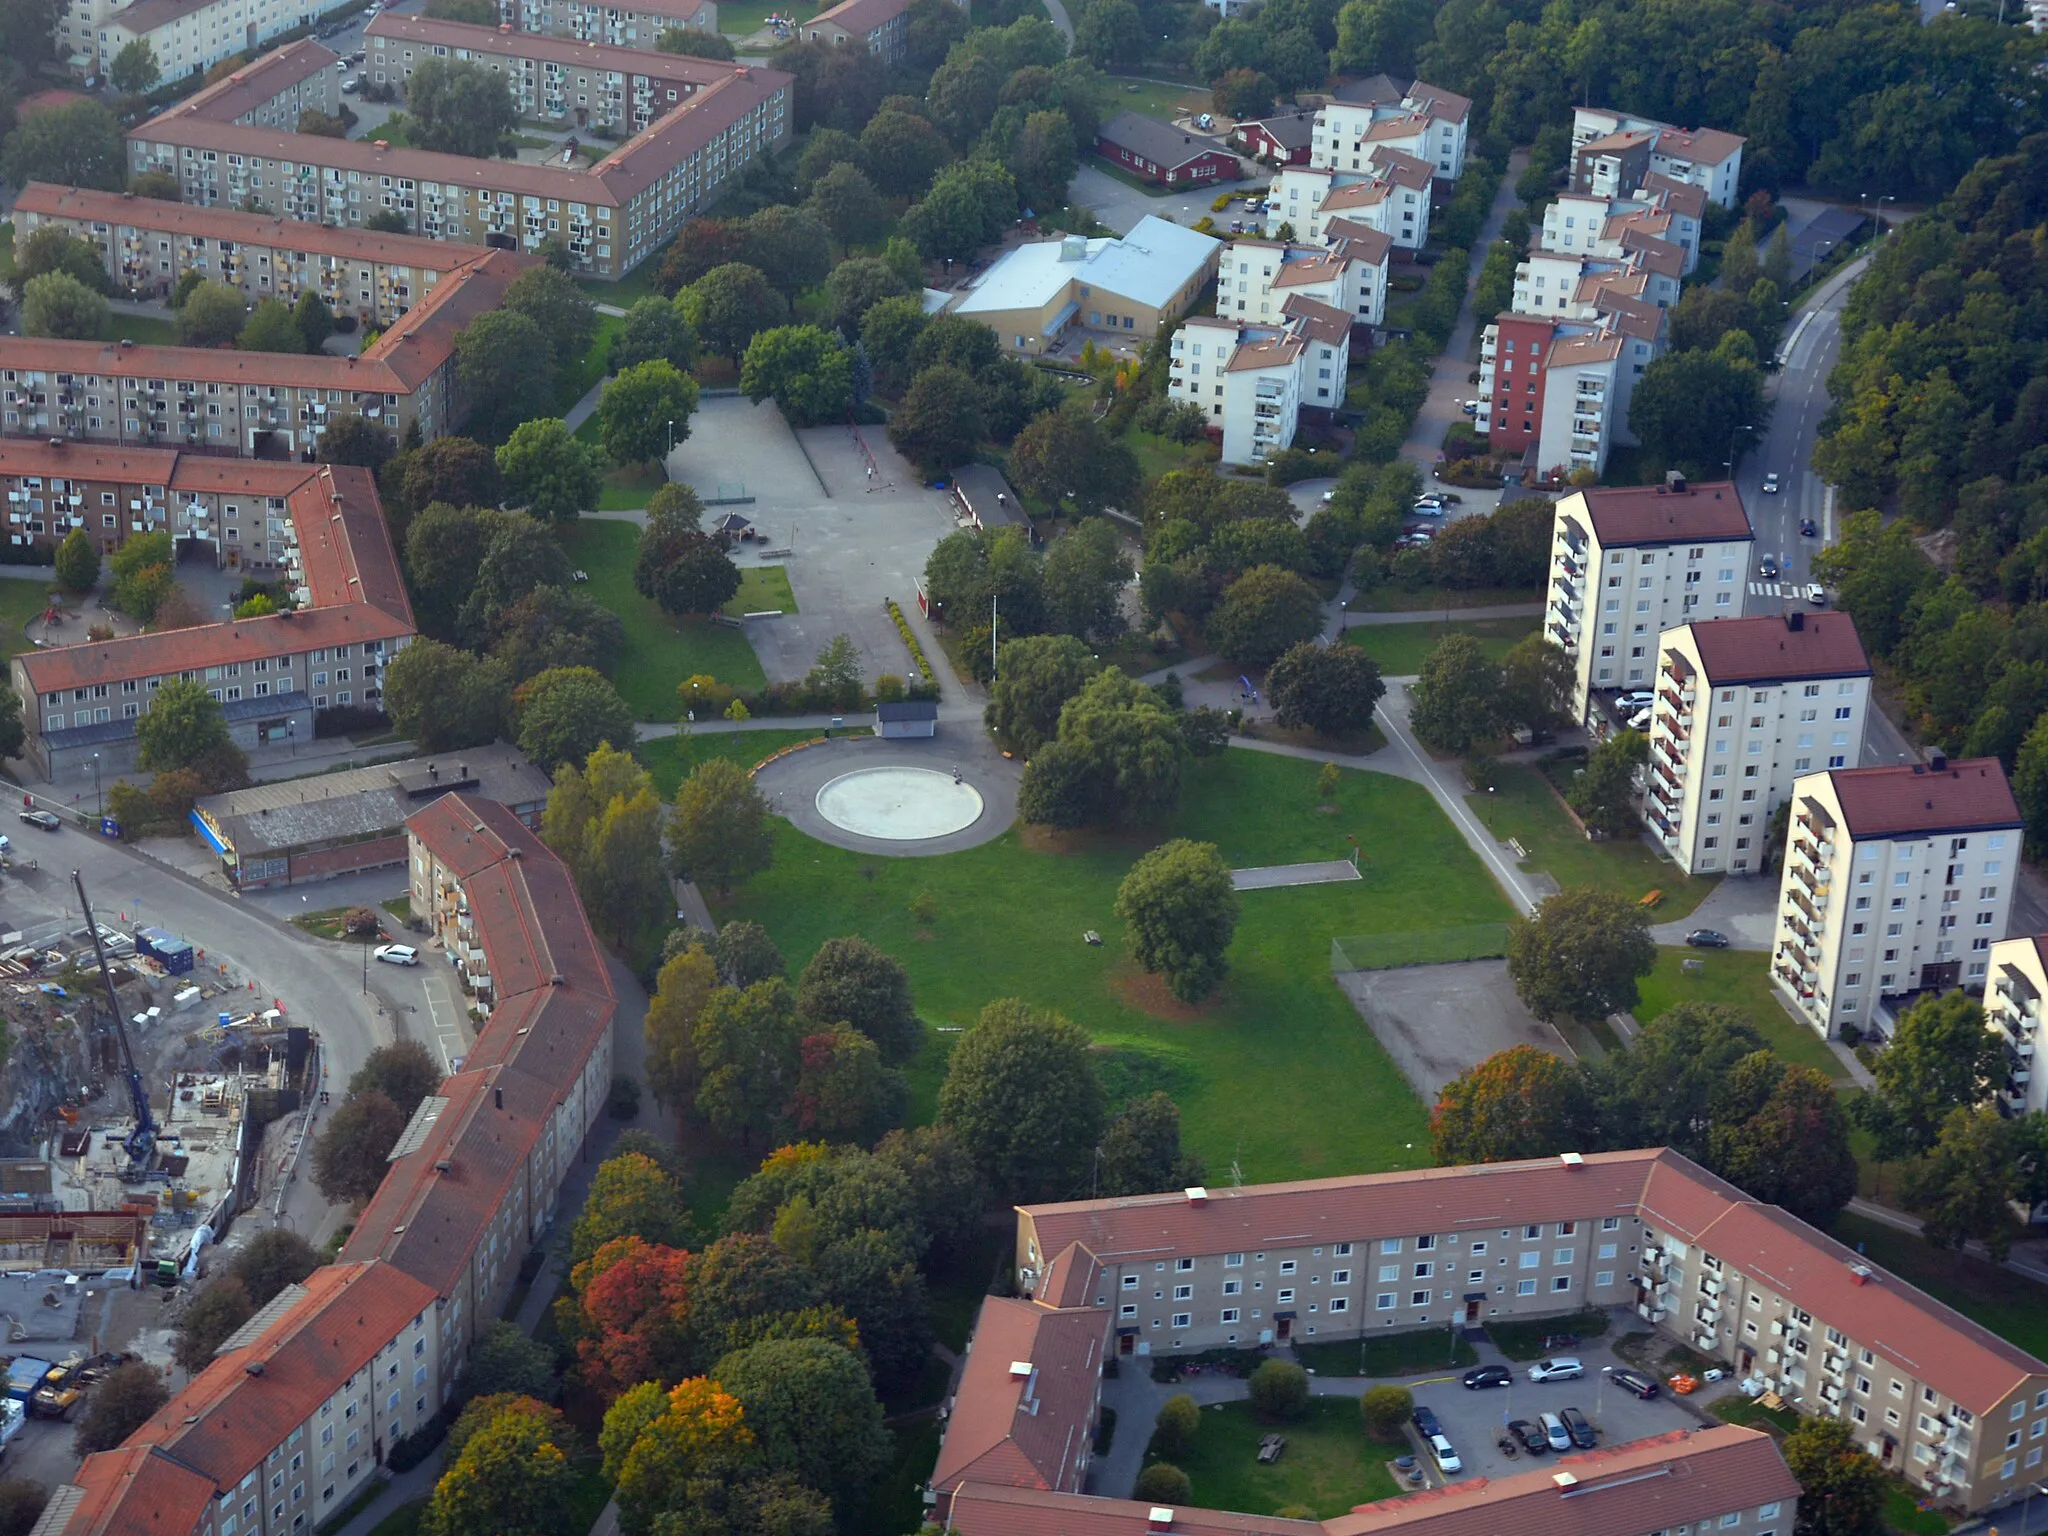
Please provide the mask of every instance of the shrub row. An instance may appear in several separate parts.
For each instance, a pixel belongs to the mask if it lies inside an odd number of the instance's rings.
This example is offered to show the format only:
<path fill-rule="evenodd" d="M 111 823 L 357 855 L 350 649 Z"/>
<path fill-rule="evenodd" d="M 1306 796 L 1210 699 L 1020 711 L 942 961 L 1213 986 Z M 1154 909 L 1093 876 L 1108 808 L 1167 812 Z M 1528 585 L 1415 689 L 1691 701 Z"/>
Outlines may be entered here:
<path fill-rule="evenodd" d="M 919 640 L 909 624 L 901 606 L 892 598 L 884 599 L 889 612 L 910 654 L 920 676 L 910 682 L 913 689 L 920 682 L 928 684 L 934 682 L 935 676 Z"/>

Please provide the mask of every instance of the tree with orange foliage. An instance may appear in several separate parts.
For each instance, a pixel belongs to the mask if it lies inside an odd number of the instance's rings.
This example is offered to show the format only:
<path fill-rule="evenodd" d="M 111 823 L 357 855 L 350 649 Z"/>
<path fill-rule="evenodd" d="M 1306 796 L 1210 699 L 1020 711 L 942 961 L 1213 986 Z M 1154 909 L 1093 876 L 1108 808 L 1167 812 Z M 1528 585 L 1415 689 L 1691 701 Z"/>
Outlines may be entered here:
<path fill-rule="evenodd" d="M 1578 1066 L 1528 1044 L 1492 1055 L 1444 1087 L 1430 1124 L 1434 1154 L 1438 1164 L 1467 1164 L 1549 1156 L 1588 1145 L 1593 1127 L 1592 1105 L 1584 1072 Z"/>
<path fill-rule="evenodd" d="M 692 1255 L 686 1250 L 653 1244 L 630 1235 L 607 1243 L 591 1258 L 571 1271 L 571 1282 L 581 1302 L 577 1350 L 580 1372 L 591 1389 L 609 1398 L 640 1382 L 678 1380 L 688 1371 L 690 1360 L 690 1304 Z"/>
<path fill-rule="evenodd" d="M 568 1512 L 572 1478 L 569 1459 L 555 1439 L 551 1425 L 526 1411 L 503 1411 L 476 1430 L 441 1477 L 421 1521 L 422 1536 L 559 1536 Z"/>
<path fill-rule="evenodd" d="M 614 1481 L 622 1531 L 628 1536 L 641 1536 L 662 1511 L 690 1502 L 693 1487 L 730 1480 L 750 1468 L 756 1459 L 754 1435 L 746 1426 L 740 1403 L 711 1380 L 695 1376 L 665 1391 L 654 1382 L 642 1383 L 619 1398 L 607 1412 L 600 1440 L 607 1479 Z"/>

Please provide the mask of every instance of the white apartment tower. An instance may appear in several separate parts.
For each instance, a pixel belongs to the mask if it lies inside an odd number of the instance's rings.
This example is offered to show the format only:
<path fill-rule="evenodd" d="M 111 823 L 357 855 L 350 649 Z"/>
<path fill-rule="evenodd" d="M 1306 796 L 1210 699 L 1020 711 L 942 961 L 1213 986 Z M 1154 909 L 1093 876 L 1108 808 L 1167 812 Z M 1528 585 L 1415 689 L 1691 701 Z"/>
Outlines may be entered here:
<path fill-rule="evenodd" d="M 1799 1016 L 1824 1036 L 1837 1036 L 1845 1025 L 1871 1029 L 1883 998 L 1924 990 L 1984 989 L 1993 944 L 2005 936 L 2022 846 L 2022 821 L 2001 765 L 1995 757 L 1951 763 L 1937 753 L 1929 763 L 1817 772 L 1795 780 L 1791 824 L 1772 953 L 1772 979 L 1790 997 Z"/>
<path fill-rule="evenodd" d="M 1767 825 L 1801 773 L 1857 767 L 1869 697 L 1872 668 L 1848 614 L 1796 612 L 1684 624 L 1661 636 L 1650 737 L 1650 774 L 1645 803 L 1646 818 L 1667 851 L 1688 874 L 1759 873 Z"/>
<path fill-rule="evenodd" d="M 2032 1073 L 2040 1033 L 2043 999 L 2048 993 L 2048 936 L 2037 935 L 1996 941 L 1991 947 L 1989 965 L 1990 984 L 1985 999 L 1987 1025 L 2006 1048 L 2006 1077 L 1996 1097 L 2001 1112 L 2011 1116 L 2048 1110 L 2048 1077 Z"/>
<path fill-rule="evenodd" d="M 1593 692 L 1647 687 L 1655 667 L 1658 641 L 1665 631 L 1700 619 L 1741 617 L 1753 532 L 1739 495 L 1731 481 L 1691 484 L 1675 472 L 1659 485 L 1578 490 L 1556 504 L 1544 633 L 1575 659 L 1574 718 L 1587 719 Z"/>

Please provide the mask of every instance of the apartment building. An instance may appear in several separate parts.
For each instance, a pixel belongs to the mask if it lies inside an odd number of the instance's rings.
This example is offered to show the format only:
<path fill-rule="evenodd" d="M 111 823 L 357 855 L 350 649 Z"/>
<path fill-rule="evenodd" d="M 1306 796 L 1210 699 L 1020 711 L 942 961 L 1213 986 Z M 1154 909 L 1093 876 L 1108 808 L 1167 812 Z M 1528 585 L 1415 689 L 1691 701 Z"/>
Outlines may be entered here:
<path fill-rule="evenodd" d="M 1613 257 L 1567 252 L 1534 251 L 1516 266 L 1512 310 L 1524 314 L 1552 314 L 1571 319 L 1596 319 L 1609 295 L 1615 294 L 1665 310 L 1677 304 L 1682 280 L 1682 259 L 1679 250 L 1659 241 L 1661 252 L 1631 250 Z"/>
<path fill-rule="evenodd" d="M 303 1536 L 376 1476 L 398 1437 L 415 1431 L 453 1398 L 474 1332 L 499 1316 L 522 1257 L 545 1225 L 611 1084 L 614 1000 L 606 964 L 563 865 L 508 807 L 458 794 L 436 800 L 407 823 L 414 894 L 461 965 L 482 1023 L 464 1066 L 421 1104 L 394 1147 L 391 1168 L 338 1260 L 255 1316 L 212 1363 L 118 1450 L 87 1457 L 74 1482 L 58 1486 L 36 1528 L 40 1536 Z"/>
<path fill-rule="evenodd" d="M 1016 1246 L 1019 1294 L 1065 1312 L 1092 1307 L 1119 1357 L 1296 1340 L 1347 1340 L 1386 1330 L 1567 1313 L 1586 1306 L 1621 1305 L 1758 1387 L 1776 1391 L 1802 1412 L 1842 1417 L 1874 1456 L 1944 1506 L 1975 1513 L 2025 1493 L 2048 1446 L 2048 1367 L 1777 1207 L 1762 1203 L 1669 1149 L 1652 1149 L 1019 1207 Z"/>
<path fill-rule="evenodd" d="M 497 306 L 510 283 L 533 259 L 494 249 L 445 275 L 360 355 L 288 354 L 0 336 L 0 423 L 7 435 L 59 437 L 137 448 L 168 448 L 255 458 L 313 459 L 331 417 L 349 411 L 384 427 L 393 450 L 416 428 L 422 441 L 444 435 L 460 424 L 465 408 L 455 369 L 455 339 L 472 318 Z"/>
<path fill-rule="evenodd" d="M 187 270 L 240 289 L 251 305 L 272 296 L 290 305 L 306 292 L 317 294 L 335 314 L 353 316 L 365 330 L 396 324 L 443 276 L 483 259 L 486 248 L 424 238 L 287 221 L 266 215 L 30 182 L 16 199 L 16 226 L 27 232 L 48 225 L 95 244 L 114 288 L 140 299 L 167 299 Z"/>
<path fill-rule="evenodd" d="M 1656 665 L 1656 646 L 1664 632 L 1702 617 L 1741 617 L 1754 533 L 1733 482 L 1690 483 L 1674 472 L 1658 487 L 1585 488 L 1559 500 L 1554 513 L 1553 561 L 1548 586 L 1544 632 L 1574 659 L 1572 710 L 1575 719 L 1588 720 L 1594 692 L 1647 686 Z"/>
<path fill-rule="evenodd" d="M 1886 999 L 1919 991 L 1984 990 L 1993 943 L 2006 937 L 2023 839 L 2022 821 L 2001 764 L 1993 757 L 1951 763 L 1938 752 L 1928 763 L 1815 772 L 1795 779 L 1789 847 L 1781 883 L 1772 954 L 1772 977 L 1803 1019 L 1827 1038 L 1850 1026 L 1866 1032 L 1882 1027 Z"/>
<path fill-rule="evenodd" d="M 1661 635 L 1650 731 L 1650 772 L 1644 806 L 1646 817 L 1670 856 L 1689 874 L 1762 872 L 1766 828 L 1800 774 L 1859 766 L 1871 688 L 1871 668 L 1852 619 L 1843 612 L 1795 612 L 1687 623 Z"/>
<path fill-rule="evenodd" d="M 1613 446 L 1636 441 L 1627 424 L 1634 386 L 1645 370 L 1669 346 L 1666 311 L 1631 297 L 1616 284 L 1590 290 L 1588 319 L 1505 311 L 1483 330 L 1475 430 L 1487 437 L 1492 451 L 1548 483 L 1563 484 L 1579 468 L 1602 474 Z"/>
<path fill-rule="evenodd" d="M 1437 178 L 1450 183 L 1462 175 L 1471 110 L 1471 100 L 1419 80 L 1411 83 L 1397 99 L 1358 100 L 1359 96 L 1382 98 L 1388 93 L 1374 89 L 1352 93 L 1340 88 L 1318 113 L 1308 161 L 1313 168 L 1360 174 L 1369 170 L 1376 150 L 1397 151 L 1425 163 Z"/>
<path fill-rule="evenodd" d="M 1340 221 L 1381 232 L 1403 249 L 1419 249 L 1429 240 L 1432 176 L 1428 163 L 1393 148 L 1378 147 L 1366 158 L 1363 172 L 1340 171 L 1314 165 L 1282 167 L 1267 194 L 1266 237 L 1279 238 L 1283 226 L 1292 230 L 1294 239 L 1318 246 L 1331 237 L 1333 225 Z"/>
<path fill-rule="evenodd" d="M 183 105 L 196 106 L 218 120 L 295 131 L 303 113 L 311 110 L 336 115 L 341 101 L 339 56 L 314 39 L 302 39 L 265 54 L 185 98 Z"/>
<path fill-rule="evenodd" d="M 295 585 L 298 611 L 21 652 L 9 664 L 27 732 L 23 755 L 52 782 L 67 782 L 97 754 L 104 772 L 123 772 L 134 762 L 136 721 L 166 679 L 201 681 L 225 709 L 230 735 L 244 749 L 311 739 L 314 713 L 333 707 L 377 705 L 384 665 L 415 635 L 413 618 L 371 473 L 351 466 L 320 466 L 288 495 L 281 513 L 274 494 L 239 502 L 252 533 L 260 518 L 266 539 L 283 551 L 280 568 Z M 131 508 L 122 510 L 132 532 L 156 523 L 150 512 Z"/>
<path fill-rule="evenodd" d="M 185 204 L 257 209 L 296 222 L 359 228 L 373 213 L 396 213 L 419 236 L 531 253 L 552 239 L 565 243 L 578 269 L 596 278 L 620 278 L 658 248 L 753 159 L 787 143 L 791 133 L 791 75 L 755 66 L 721 64 L 714 79 L 588 168 L 479 159 L 366 141 L 291 134 L 224 121 L 186 103 L 132 130 L 129 136 L 130 172 L 162 171 L 177 178 Z"/>
<path fill-rule="evenodd" d="M 78 0 L 70 0 L 59 13 L 56 34 L 58 50 L 75 76 L 104 75 L 127 43 L 141 39 L 150 46 L 165 81 L 173 81 L 208 69 L 232 55 L 252 51 L 280 33 L 314 24 L 321 8 L 311 0 Z"/>
<path fill-rule="evenodd" d="M 803 39 L 840 47 L 851 47 L 872 53 L 891 63 L 901 62 L 907 53 L 909 0 L 842 0 L 801 25 Z"/>
<path fill-rule="evenodd" d="M 1336 233 L 1326 248 L 1260 239 L 1239 239 L 1225 246 L 1219 255 L 1217 313 L 1248 324 L 1279 324 L 1288 301 L 1301 296 L 1345 314 L 1357 326 L 1378 326 L 1384 319 L 1392 245 L 1391 239 L 1378 231 L 1360 228 L 1355 234 Z"/>
<path fill-rule="evenodd" d="M 951 312 L 978 320 L 994 330 L 1005 349 L 1024 356 L 1042 355 L 1056 348 L 1072 326 L 1115 334 L 1118 339 L 1146 340 L 1188 310 L 1216 270 L 1221 242 L 1150 214 L 1120 238 L 1089 238 L 1073 235 L 1018 246 L 996 258 L 950 305 Z"/>
<path fill-rule="evenodd" d="M 716 0 L 626 0 L 620 5 L 601 0 L 499 0 L 501 21 L 522 31 L 647 51 L 656 47 L 662 34 L 675 28 L 715 33 L 719 30 Z"/>
<path fill-rule="evenodd" d="M 2005 1048 L 2006 1076 L 1996 1095 L 2000 1111 L 2008 1116 L 2039 1112 L 2048 1108 L 2048 1079 L 2037 1079 L 2031 1070 L 2038 1045 L 2043 996 L 2048 996 L 2048 937 L 2037 935 L 1995 941 L 1990 949 L 1989 972 L 1991 983 L 1985 997 L 1987 1025 Z"/>
<path fill-rule="evenodd" d="M 447 63 L 473 63 L 505 78 L 518 117 L 637 135 L 700 90 L 731 76 L 732 66 L 723 62 L 516 31 L 505 25 L 495 29 L 380 10 L 365 30 L 365 69 L 374 83 L 402 88 L 418 64 L 432 58 Z"/>
<path fill-rule="evenodd" d="M 1620 198 L 1565 191 L 1545 207 L 1539 240 L 1541 250 L 1616 259 L 1648 238 L 1677 247 L 1680 253 L 1680 276 L 1690 276 L 1697 264 L 1706 199 L 1705 189 L 1652 173 L 1633 194 Z"/>
<path fill-rule="evenodd" d="M 1506 1531 L 1521 1536 L 1583 1536 L 1598 1533 L 1739 1529 L 1747 1536 L 1790 1536 L 1800 1489 L 1767 1434 L 1722 1424 L 1550 1459 L 1547 1466 L 1511 1476 L 1455 1482 L 1444 1487 L 1363 1505 L 1325 1521 L 1247 1515 L 1205 1509 L 1169 1507 L 982 1482 L 965 1483 L 947 1500 L 948 1528 L 969 1536 L 1376 1536 L 1457 1536 Z"/>
<path fill-rule="evenodd" d="M 1570 185 L 1571 191 L 1615 198 L 1629 197 L 1653 174 L 1698 187 L 1718 206 L 1732 209 L 1738 197 L 1744 137 L 1715 129 L 1686 129 L 1611 109 L 1579 107 L 1574 112 Z"/>
<path fill-rule="evenodd" d="M 1245 325 L 1233 319 L 1193 317 L 1173 335 L 1168 391 L 1170 398 L 1198 405 L 1221 436 L 1223 463 L 1258 464 L 1292 444 L 1304 410 L 1331 413 L 1343 402 L 1349 363 L 1350 319 L 1343 311 L 1297 295 L 1289 300 L 1277 324 Z"/>

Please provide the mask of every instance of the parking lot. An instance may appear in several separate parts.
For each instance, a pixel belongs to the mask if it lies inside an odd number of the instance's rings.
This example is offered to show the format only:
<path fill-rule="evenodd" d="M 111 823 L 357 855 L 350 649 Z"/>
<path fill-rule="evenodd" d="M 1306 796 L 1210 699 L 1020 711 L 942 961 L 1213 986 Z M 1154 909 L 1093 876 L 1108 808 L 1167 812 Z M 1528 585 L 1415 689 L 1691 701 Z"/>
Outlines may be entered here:
<path fill-rule="evenodd" d="M 1453 1482 L 1479 1477 L 1499 1477 L 1541 1468 L 1561 1453 L 1505 1455 L 1496 1445 L 1510 1419 L 1538 1422 L 1540 1414 L 1575 1407 L 1593 1423 L 1601 1446 L 1621 1444 L 1699 1425 L 1701 1416 L 1665 1390 L 1647 1403 L 1605 1381 L 1604 1370 L 1622 1364 L 1600 1339 L 1570 1351 L 1585 1365 L 1586 1375 L 1576 1380 L 1536 1384 L 1527 1380 L 1528 1363 L 1509 1361 L 1488 1343 L 1479 1342 L 1480 1364 L 1505 1364 L 1515 1375 L 1510 1387 L 1470 1391 L 1461 1385 L 1462 1370 L 1443 1377 L 1404 1381 L 1418 1404 L 1433 1409 L 1464 1466 Z M 1411 1427 L 1415 1450 L 1429 1469 L 1431 1486 L 1442 1481 Z"/>

